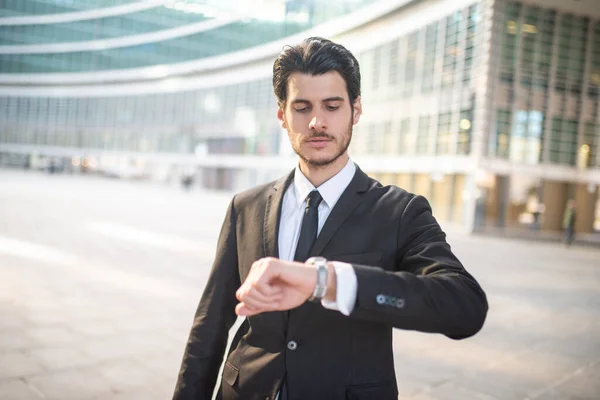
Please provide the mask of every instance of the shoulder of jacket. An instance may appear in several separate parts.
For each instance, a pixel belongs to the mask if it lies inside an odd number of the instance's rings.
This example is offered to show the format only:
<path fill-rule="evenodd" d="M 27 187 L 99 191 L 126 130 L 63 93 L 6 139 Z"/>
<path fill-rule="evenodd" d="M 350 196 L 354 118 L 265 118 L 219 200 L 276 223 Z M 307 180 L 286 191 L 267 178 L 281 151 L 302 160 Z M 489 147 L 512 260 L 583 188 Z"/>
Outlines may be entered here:
<path fill-rule="evenodd" d="M 257 200 L 260 201 L 264 200 L 269 193 L 274 190 L 273 188 L 277 181 L 273 181 L 268 183 L 256 186 L 238 193 L 234 197 L 233 201 L 236 208 L 242 207 Z"/>
<path fill-rule="evenodd" d="M 380 191 L 385 198 L 390 200 L 397 201 L 409 202 L 414 199 L 417 195 L 395 185 L 383 185 L 379 182 L 374 180 L 371 188 L 377 191 Z"/>

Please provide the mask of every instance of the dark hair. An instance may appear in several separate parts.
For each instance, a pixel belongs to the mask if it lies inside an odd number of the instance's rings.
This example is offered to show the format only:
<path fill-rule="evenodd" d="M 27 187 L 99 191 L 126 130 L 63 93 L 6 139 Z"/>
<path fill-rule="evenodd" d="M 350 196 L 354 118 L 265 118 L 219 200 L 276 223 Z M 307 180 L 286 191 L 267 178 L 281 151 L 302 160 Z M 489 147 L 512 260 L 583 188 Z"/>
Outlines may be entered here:
<path fill-rule="evenodd" d="M 305 39 L 301 44 L 293 46 L 286 46 L 273 63 L 273 86 L 278 105 L 283 108 L 287 100 L 287 87 L 289 76 L 294 72 L 298 72 L 313 75 L 321 75 L 331 71 L 337 71 L 345 81 L 351 105 L 360 94 L 360 73 L 358 61 L 345 47 L 320 37 L 313 37 Z"/>

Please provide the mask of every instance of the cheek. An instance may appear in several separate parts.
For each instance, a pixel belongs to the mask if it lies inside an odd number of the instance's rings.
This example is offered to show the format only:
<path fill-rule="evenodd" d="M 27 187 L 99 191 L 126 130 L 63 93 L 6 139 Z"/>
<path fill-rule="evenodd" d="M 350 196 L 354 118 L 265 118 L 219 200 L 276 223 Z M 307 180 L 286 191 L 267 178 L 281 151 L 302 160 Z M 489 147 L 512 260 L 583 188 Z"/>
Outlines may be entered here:
<path fill-rule="evenodd" d="M 286 120 L 287 125 L 287 129 L 290 135 L 297 135 L 301 133 L 304 130 L 302 124 L 301 118 L 293 117 L 288 117 Z"/>
<path fill-rule="evenodd" d="M 288 125 L 287 130 L 288 137 L 291 142 L 294 142 L 299 141 L 301 134 L 298 133 L 293 130 L 291 126 Z"/>

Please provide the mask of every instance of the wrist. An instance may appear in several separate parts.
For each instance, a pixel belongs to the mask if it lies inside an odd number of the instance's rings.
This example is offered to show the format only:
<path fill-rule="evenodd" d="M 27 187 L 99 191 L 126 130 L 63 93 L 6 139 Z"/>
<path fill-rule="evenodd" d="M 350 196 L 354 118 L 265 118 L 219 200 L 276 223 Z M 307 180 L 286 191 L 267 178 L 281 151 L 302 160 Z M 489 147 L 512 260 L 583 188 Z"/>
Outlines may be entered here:
<path fill-rule="evenodd" d="M 324 299 L 328 301 L 335 302 L 337 298 L 337 278 L 334 266 L 332 262 L 327 262 L 327 291 Z"/>

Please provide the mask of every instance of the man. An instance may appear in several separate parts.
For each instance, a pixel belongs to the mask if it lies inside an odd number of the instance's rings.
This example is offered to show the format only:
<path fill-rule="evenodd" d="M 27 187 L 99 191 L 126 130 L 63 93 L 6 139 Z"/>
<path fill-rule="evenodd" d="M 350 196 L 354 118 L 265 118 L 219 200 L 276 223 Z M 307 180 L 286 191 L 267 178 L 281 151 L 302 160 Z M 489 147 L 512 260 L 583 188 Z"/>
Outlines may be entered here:
<path fill-rule="evenodd" d="M 484 292 L 453 254 L 425 199 L 393 186 L 384 186 L 369 177 L 350 161 L 347 151 L 353 128 L 361 116 L 360 77 L 358 62 L 344 47 L 322 38 L 309 38 L 299 45 L 285 48 L 274 62 L 273 86 L 278 103 L 277 116 L 299 158 L 298 166 L 285 178 L 236 195 L 230 205 L 220 234 L 215 262 L 198 308 L 183 359 L 174 399 L 210 399 L 225 350 L 228 332 L 238 315 L 247 317 L 234 337 L 224 367 L 217 399 L 275 399 L 288 400 L 397 399 L 397 393 L 392 346 L 392 328 L 441 333 L 455 339 L 467 338 L 479 331 L 486 317 L 487 304 Z"/>
<path fill-rule="evenodd" d="M 572 199 L 567 202 L 564 213 L 563 218 L 564 241 L 567 247 L 571 245 L 574 240 L 575 236 L 575 228 L 576 216 L 575 203 Z"/>

